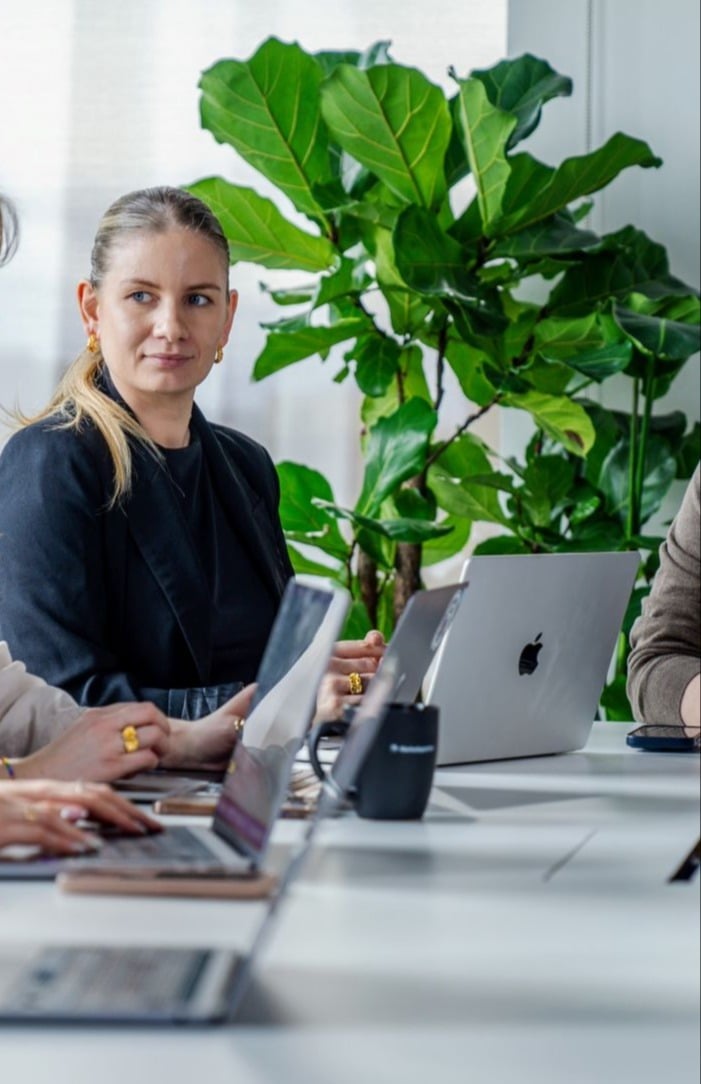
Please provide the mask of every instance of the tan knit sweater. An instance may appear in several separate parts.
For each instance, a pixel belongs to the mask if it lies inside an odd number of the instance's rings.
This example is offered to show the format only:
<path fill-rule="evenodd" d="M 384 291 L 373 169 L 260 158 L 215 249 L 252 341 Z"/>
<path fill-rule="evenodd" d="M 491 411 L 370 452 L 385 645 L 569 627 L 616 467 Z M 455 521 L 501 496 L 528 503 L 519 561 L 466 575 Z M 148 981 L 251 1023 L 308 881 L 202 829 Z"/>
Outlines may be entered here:
<path fill-rule="evenodd" d="M 641 721 L 680 724 L 680 706 L 686 686 L 701 669 L 701 570 L 700 561 L 701 539 L 701 473 L 698 465 L 685 493 L 680 509 L 669 529 L 667 537 L 660 549 L 661 564 L 648 597 L 644 600 L 642 613 L 633 627 L 630 640 L 632 649 L 629 659 L 627 689 L 636 719 Z"/>
<path fill-rule="evenodd" d="M 27 673 L 23 663 L 12 661 L 6 642 L 0 642 L 0 755 L 11 757 L 24 756 L 46 745 L 69 727 L 83 711 L 67 693 L 48 685 L 41 679 Z"/>

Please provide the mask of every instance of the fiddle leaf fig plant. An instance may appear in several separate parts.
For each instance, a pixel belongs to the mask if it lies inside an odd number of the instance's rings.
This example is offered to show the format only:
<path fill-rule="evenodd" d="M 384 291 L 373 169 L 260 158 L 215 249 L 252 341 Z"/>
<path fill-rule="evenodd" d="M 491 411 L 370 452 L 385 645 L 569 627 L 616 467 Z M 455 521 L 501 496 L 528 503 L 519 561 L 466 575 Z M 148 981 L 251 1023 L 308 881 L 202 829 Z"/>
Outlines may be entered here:
<path fill-rule="evenodd" d="M 464 76 L 451 68 L 447 94 L 416 69 L 393 62 L 386 41 L 366 50 L 315 53 L 270 37 L 248 60 L 223 59 L 204 72 L 200 82 L 202 125 L 259 172 L 280 196 L 277 200 L 214 176 L 189 186 L 218 214 L 229 240 L 231 259 L 291 273 L 289 287 L 266 289 L 272 306 L 265 344 L 253 367 L 254 380 L 262 380 L 289 366 L 320 357 L 319 379 L 354 380 L 363 396 L 358 428 L 365 473 L 355 505 L 342 507 L 317 464 L 279 463 L 282 520 L 296 570 L 333 577 L 348 586 L 355 600 L 348 632 L 356 636 L 375 625 L 388 634 L 410 595 L 422 584 L 422 568 L 456 555 L 468 547 L 473 524 L 489 524 L 495 534 L 473 551 L 522 553 L 638 548 L 648 555 L 625 625 L 628 630 L 655 568 L 658 538 L 645 532 L 674 478 L 688 478 L 699 455 L 699 426 L 690 429 L 683 414 L 656 415 L 653 407 L 699 344 L 699 293 L 670 274 L 665 249 L 632 225 L 600 237 L 586 225 L 593 196 L 629 168 L 657 168 L 662 164 L 645 142 L 619 132 L 593 151 L 548 166 L 520 146 L 538 124 L 547 101 L 573 92 L 570 79 L 528 54 Z M 475 434 L 475 422 L 496 409 L 529 415 L 533 434 L 521 457 L 505 459 Z M 590 393 L 614 376 L 630 385 L 630 412 L 605 409 Z M 609 716 L 631 717 L 622 689 L 625 646 L 622 638 L 618 673 L 603 700 Z M 449 387 L 462 396 L 462 421 L 448 429 L 441 417 Z"/>

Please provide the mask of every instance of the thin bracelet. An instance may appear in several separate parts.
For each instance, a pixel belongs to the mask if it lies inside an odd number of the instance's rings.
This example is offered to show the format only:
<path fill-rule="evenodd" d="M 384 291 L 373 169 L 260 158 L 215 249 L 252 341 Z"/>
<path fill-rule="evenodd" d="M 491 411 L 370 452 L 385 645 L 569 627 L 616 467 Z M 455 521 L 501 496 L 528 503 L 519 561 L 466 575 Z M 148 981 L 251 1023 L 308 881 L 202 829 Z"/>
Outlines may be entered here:
<path fill-rule="evenodd" d="M 10 760 L 6 756 L 0 757 L 0 761 L 5 769 L 9 779 L 13 780 L 17 777 L 13 766 Z"/>

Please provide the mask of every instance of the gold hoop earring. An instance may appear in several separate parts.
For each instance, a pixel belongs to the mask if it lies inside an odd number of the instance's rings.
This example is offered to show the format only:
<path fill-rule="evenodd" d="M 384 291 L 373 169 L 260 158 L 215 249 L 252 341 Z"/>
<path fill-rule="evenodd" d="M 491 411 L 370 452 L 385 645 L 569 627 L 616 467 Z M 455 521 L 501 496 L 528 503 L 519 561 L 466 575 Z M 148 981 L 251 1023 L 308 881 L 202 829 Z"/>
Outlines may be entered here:
<path fill-rule="evenodd" d="M 219 363 L 223 360 L 223 348 L 220 344 L 216 350 L 214 360 L 215 365 Z"/>
<path fill-rule="evenodd" d="M 99 341 L 95 333 L 91 332 L 88 337 L 87 344 L 87 348 L 90 353 L 94 355 L 99 352 Z"/>

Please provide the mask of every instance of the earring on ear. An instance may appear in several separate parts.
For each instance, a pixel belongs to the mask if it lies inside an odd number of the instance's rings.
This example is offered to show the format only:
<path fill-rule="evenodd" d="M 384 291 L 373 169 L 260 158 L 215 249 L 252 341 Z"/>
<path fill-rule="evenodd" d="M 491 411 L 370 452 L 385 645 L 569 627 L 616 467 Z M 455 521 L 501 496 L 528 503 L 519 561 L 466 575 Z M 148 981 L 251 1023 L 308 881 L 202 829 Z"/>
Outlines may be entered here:
<path fill-rule="evenodd" d="M 219 363 L 223 360 L 223 348 L 220 344 L 216 350 L 214 360 L 215 365 Z"/>
<path fill-rule="evenodd" d="M 94 332 L 90 332 L 88 336 L 87 345 L 87 349 L 90 353 L 94 355 L 99 352 L 99 341 L 96 334 Z"/>

